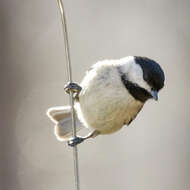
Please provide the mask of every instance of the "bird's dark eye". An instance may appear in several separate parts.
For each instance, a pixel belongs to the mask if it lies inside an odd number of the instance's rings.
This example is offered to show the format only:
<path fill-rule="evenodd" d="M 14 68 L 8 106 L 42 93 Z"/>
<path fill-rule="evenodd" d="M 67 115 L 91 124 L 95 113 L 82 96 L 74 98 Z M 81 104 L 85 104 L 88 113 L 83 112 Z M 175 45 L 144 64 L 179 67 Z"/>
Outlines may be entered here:
<path fill-rule="evenodd" d="M 161 90 L 160 89 L 159 85 L 152 85 L 154 86 L 154 87 L 151 87 L 151 90 L 154 91 L 156 90 L 157 91 Z M 155 86 L 157 86 L 156 88 Z"/>

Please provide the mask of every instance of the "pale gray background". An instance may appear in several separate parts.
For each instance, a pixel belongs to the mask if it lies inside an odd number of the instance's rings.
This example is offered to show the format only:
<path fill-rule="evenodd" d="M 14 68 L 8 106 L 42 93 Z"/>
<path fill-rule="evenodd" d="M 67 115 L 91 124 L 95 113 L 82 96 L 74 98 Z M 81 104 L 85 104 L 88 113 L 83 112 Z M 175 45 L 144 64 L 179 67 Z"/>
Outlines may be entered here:
<path fill-rule="evenodd" d="M 190 22 L 190 0 L 76 0 L 64 0 L 67 14 L 74 77 L 75 81 L 80 82 L 86 70 L 96 61 L 104 59 L 115 59 L 130 55 L 138 55 L 147 56 L 156 60 L 162 65 L 166 75 L 166 86 L 160 93 L 160 102 L 149 101 L 136 119 L 129 128 L 124 128 L 117 133 L 110 136 L 100 136 L 79 146 L 81 190 L 114 189 L 137 190 L 190 190 L 190 157 L 189 98 Z M 60 17 L 56 0 L 0 0 L 0 30 L 1 58 L 0 81 L 1 85 L 0 98 L 1 107 L 0 158 L 0 190 L 74 190 L 72 149 L 57 141 L 53 134 L 53 125 L 45 115 L 45 111 L 52 106 L 68 104 L 68 97 L 64 92 L 63 87 L 66 82 L 65 59 Z"/>

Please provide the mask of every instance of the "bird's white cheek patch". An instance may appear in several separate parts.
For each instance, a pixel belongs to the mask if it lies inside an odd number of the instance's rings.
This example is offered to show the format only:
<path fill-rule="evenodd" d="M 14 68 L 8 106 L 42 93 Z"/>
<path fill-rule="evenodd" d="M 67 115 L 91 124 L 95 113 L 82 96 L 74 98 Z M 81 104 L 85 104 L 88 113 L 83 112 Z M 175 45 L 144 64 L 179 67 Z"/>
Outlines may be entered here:
<path fill-rule="evenodd" d="M 152 90 L 151 89 L 151 88 L 148 84 L 143 78 L 143 71 L 141 67 L 139 66 L 141 65 L 139 65 L 135 63 L 136 64 L 132 64 L 130 68 L 128 73 L 128 77 L 129 81 L 133 82 L 133 83 L 137 84 L 142 88 L 146 89 L 148 91 Z"/>

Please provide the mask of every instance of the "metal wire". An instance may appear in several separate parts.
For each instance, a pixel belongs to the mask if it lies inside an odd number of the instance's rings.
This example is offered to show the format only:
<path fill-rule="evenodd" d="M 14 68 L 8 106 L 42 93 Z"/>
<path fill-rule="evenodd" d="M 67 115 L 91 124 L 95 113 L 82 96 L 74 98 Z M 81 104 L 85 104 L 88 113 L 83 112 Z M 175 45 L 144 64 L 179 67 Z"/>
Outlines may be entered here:
<path fill-rule="evenodd" d="M 57 0 L 61 15 L 62 26 L 63 30 L 64 42 L 65 47 L 66 63 L 68 79 L 69 82 L 72 82 L 72 72 L 71 61 L 69 47 L 68 34 L 67 30 L 67 26 L 65 14 L 64 7 L 62 1 L 63 0 Z M 77 146 L 74 146 L 73 149 L 74 168 L 75 182 L 75 190 L 80 190 L 79 175 L 78 157 L 78 153 Z M 73 94 L 71 91 L 70 96 L 71 113 L 72 117 L 72 128 L 73 138 L 77 137 L 76 136 L 76 125 L 75 114 L 74 105 Z"/>

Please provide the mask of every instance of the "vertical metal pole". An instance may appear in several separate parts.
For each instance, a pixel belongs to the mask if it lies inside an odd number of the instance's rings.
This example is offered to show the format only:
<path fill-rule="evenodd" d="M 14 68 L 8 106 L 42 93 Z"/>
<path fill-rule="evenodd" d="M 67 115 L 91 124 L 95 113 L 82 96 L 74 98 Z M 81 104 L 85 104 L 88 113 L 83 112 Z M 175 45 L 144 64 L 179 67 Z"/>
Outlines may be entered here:
<path fill-rule="evenodd" d="M 65 16 L 64 7 L 62 1 L 63 0 L 57 0 L 60 9 L 62 24 L 64 38 L 65 52 L 66 57 L 67 69 L 68 81 L 71 82 L 72 82 L 72 72 L 71 63 L 69 47 L 68 35 L 67 28 L 66 18 Z M 74 168 L 75 180 L 75 190 L 80 190 L 79 176 L 78 159 L 78 153 L 77 146 L 74 146 L 73 149 Z M 72 117 L 72 121 L 73 137 L 76 137 L 76 126 L 75 113 L 74 106 L 73 93 L 70 93 L 70 103 L 72 110 L 71 108 Z"/>

